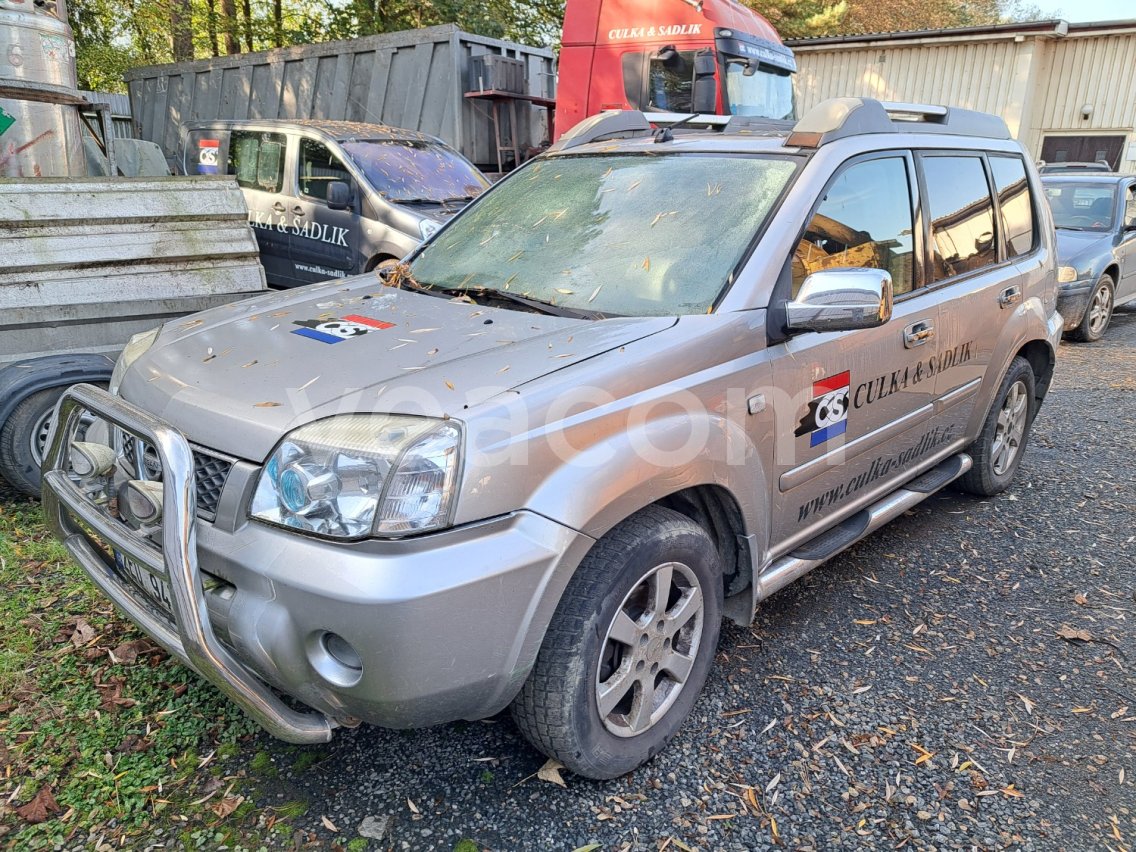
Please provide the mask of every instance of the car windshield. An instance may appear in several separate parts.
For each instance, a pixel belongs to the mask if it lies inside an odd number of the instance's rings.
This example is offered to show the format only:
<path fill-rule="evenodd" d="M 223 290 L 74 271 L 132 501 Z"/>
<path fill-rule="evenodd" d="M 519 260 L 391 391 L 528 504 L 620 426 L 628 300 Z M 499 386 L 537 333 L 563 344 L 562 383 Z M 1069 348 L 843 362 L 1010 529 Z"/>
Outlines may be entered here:
<path fill-rule="evenodd" d="M 386 141 L 368 140 L 342 143 L 342 148 L 365 175 L 368 181 L 383 197 L 394 203 L 440 203 L 448 200 L 467 199 L 478 195 L 488 187 L 488 181 L 466 160 L 454 151 L 442 145 L 426 141 L 398 140 Z"/>
<path fill-rule="evenodd" d="M 795 113 L 792 77 L 787 72 L 778 73 L 766 66 L 753 66 L 749 60 L 729 58 L 726 65 L 726 89 L 730 113 L 734 115 L 760 117 L 776 119 L 792 119 Z"/>
<path fill-rule="evenodd" d="M 1116 189 L 1114 185 L 1094 182 L 1056 181 L 1047 180 L 1044 185 L 1053 215 L 1055 225 L 1058 229 L 1096 231 L 1107 231 L 1112 228 L 1116 207 Z"/>
<path fill-rule="evenodd" d="M 506 180 L 438 235 L 413 261 L 410 271 L 420 284 L 437 288 L 500 290 L 587 313 L 627 316 L 658 316 L 706 313 L 711 309 L 752 240 L 766 220 L 797 166 L 791 159 L 760 156 L 678 155 L 569 156 L 540 160 Z"/>

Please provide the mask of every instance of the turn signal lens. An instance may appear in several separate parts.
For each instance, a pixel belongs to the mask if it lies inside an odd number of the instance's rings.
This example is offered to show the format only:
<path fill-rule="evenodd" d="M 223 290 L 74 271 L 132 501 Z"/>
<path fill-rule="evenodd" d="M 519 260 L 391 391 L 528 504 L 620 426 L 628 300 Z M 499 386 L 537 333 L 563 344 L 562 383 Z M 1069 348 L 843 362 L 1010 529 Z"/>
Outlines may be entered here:
<path fill-rule="evenodd" d="M 1078 278 L 1077 272 L 1075 268 L 1070 266 L 1060 266 L 1058 270 L 1057 280 L 1059 284 L 1067 284 L 1075 282 Z"/>

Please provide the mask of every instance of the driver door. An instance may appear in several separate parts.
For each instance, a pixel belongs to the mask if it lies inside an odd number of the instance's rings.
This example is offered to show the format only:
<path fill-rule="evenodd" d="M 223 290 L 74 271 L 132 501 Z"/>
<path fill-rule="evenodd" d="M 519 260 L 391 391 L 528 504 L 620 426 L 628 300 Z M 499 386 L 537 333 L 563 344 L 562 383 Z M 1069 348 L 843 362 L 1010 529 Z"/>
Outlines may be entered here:
<path fill-rule="evenodd" d="M 297 198 L 293 200 L 290 212 L 292 218 L 291 256 L 294 278 L 303 283 L 313 283 L 335 278 L 343 278 L 358 272 L 359 216 L 358 210 L 359 194 L 352 176 L 340 158 L 320 141 L 300 137 L 296 161 Z M 333 210 L 328 203 L 328 186 L 334 182 L 343 182 L 353 189 L 351 206 L 347 209 Z"/>

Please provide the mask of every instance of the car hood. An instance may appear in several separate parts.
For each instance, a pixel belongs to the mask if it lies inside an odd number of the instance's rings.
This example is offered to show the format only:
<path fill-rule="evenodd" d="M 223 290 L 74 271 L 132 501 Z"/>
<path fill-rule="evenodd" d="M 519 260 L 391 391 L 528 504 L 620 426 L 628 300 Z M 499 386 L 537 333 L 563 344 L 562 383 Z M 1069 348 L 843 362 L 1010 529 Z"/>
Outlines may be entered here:
<path fill-rule="evenodd" d="M 1060 265 L 1074 266 L 1079 274 L 1091 271 L 1095 261 L 1111 254 L 1111 235 L 1106 233 L 1058 229 L 1056 233 L 1057 254 Z"/>
<path fill-rule="evenodd" d="M 121 396 L 181 430 L 193 443 L 241 458 L 262 461 L 287 432 L 305 423 L 339 414 L 362 412 L 402 413 L 462 419 L 464 411 L 512 388 L 673 326 L 676 318 L 625 318 L 589 321 L 488 307 L 383 287 L 370 275 L 227 305 L 167 324 L 153 347 L 128 370 L 120 389 Z"/>

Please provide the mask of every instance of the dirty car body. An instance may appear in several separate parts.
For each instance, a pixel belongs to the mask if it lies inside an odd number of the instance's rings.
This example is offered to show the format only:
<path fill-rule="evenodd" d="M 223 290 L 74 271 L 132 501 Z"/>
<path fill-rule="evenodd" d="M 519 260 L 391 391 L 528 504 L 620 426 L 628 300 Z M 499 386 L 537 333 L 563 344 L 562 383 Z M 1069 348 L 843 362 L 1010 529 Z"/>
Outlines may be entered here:
<path fill-rule="evenodd" d="M 342 723 L 404 727 L 486 717 L 512 704 L 523 732 L 539 747 L 593 778 L 621 774 L 659 751 L 689 711 L 713 655 L 721 615 L 749 624 L 759 601 L 972 469 L 971 446 L 994 458 L 989 494 L 1007 486 L 1050 378 L 1058 336 L 1051 232 L 1037 177 L 1018 144 L 961 111 L 955 124 L 893 120 L 875 101 L 843 101 L 803 120 L 792 133 L 775 128 L 657 134 L 644 119 L 601 117 L 489 191 L 385 280 L 370 275 L 260 299 L 169 324 L 122 363 L 110 394 L 80 386 L 62 402 L 45 472 L 45 502 L 52 526 L 87 572 L 143 628 L 285 740 L 320 742 Z M 75 423 L 88 410 L 107 423 L 108 457 L 89 464 L 90 441 L 72 445 Z M 933 176 L 971 167 L 980 198 L 943 189 Z M 594 643 L 579 678 L 558 692 L 564 658 Z M 540 708 L 558 694 L 571 727 L 561 740 Z M 1014 445 L 981 443 L 1005 413 Z M 869 223 L 863 217 L 897 199 L 903 214 Z M 625 553 L 648 561 L 643 571 L 622 566 Z M 285 705 L 275 690 L 300 699 L 307 712 Z M 626 586 L 603 587 L 613 565 Z M 156 501 L 163 519 L 146 521 Z"/>

